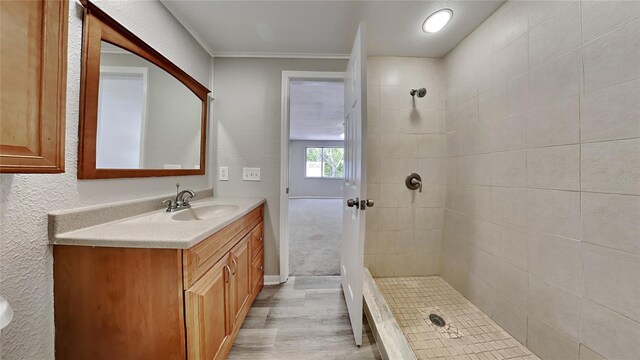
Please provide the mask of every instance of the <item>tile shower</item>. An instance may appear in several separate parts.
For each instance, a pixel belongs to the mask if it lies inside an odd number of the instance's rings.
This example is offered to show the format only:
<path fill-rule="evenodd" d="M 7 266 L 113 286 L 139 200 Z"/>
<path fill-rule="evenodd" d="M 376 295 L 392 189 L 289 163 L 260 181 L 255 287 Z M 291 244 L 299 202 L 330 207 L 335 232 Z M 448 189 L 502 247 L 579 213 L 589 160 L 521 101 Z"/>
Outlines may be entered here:
<path fill-rule="evenodd" d="M 508 1 L 442 60 L 430 59 L 369 57 L 369 188 L 380 205 L 369 216 L 364 262 L 381 287 L 387 277 L 438 275 L 522 344 L 542 359 L 638 359 L 640 349 L 640 1 Z M 404 188 L 404 175 L 416 171 L 426 179 L 422 195 Z M 429 90 L 426 98 L 411 100 L 409 89 L 424 86 Z"/>

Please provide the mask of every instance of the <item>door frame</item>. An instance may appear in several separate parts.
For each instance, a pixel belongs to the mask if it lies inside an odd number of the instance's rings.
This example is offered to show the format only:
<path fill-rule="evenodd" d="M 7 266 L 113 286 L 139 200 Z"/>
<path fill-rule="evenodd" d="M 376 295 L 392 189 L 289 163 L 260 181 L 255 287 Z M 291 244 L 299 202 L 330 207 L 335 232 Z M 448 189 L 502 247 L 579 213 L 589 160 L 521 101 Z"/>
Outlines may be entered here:
<path fill-rule="evenodd" d="M 289 110 L 290 82 L 303 80 L 314 81 L 344 81 L 345 76 L 345 72 L 313 71 L 282 71 L 282 80 L 281 84 L 282 88 L 281 103 L 281 149 L 280 172 L 280 197 L 279 244 L 280 265 L 279 278 L 280 283 L 287 282 L 289 275 L 289 222 L 288 218 L 289 198 L 287 191 L 289 185 L 290 163 L 290 125 Z"/>

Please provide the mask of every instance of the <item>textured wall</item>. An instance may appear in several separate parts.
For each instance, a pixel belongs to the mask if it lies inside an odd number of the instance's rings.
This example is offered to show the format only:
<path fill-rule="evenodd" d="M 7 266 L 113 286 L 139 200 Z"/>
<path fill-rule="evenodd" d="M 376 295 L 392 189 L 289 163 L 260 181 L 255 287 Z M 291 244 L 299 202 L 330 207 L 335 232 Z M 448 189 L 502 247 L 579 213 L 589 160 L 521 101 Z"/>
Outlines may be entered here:
<path fill-rule="evenodd" d="M 281 81 L 282 71 L 345 71 L 347 64 L 345 60 L 268 59 L 235 58 L 216 58 L 214 74 L 216 97 L 214 115 L 216 128 L 215 133 L 217 154 L 216 159 L 218 166 L 229 166 L 229 181 L 216 181 L 214 186 L 218 196 L 260 196 L 267 198 L 267 207 L 265 217 L 265 275 L 277 275 L 279 271 L 279 228 L 280 145 L 281 113 Z M 241 180 L 242 167 L 261 167 L 261 182 L 245 182 Z"/>
<path fill-rule="evenodd" d="M 4 360 L 54 359 L 53 295 L 52 288 L 52 258 L 47 235 L 47 213 L 55 210 L 168 193 L 172 192 L 177 180 L 186 187 L 203 188 L 209 185 L 209 175 L 179 178 L 166 178 L 78 181 L 76 177 L 82 19 L 82 8 L 77 2 L 70 3 L 66 132 L 66 173 L 57 175 L 0 175 L 0 235 L 0 292 L 11 304 L 15 311 L 13 322 L 1 333 L 2 352 L 0 357 Z M 202 83 L 208 86 L 210 57 L 158 1 L 99 1 L 98 5 Z"/>
<path fill-rule="evenodd" d="M 367 132 L 368 198 L 375 200 L 375 207 L 368 209 L 365 249 L 365 264 L 374 276 L 434 275 L 439 272 L 441 234 L 445 192 L 445 120 L 446 92 L 444 64 L 442 60 L 421 58 L 368 57 L 368 127 Z M 413 172 L 420 174 L 423 181 L 423 192 L 409 190 L 404 183 L 406 176 Z M 411 88 L 427 87 L 429 93 L 423 98 L 412 98 L 409 93 Z"/>
<path fill-rule="evenodd" d="M 543 359 L 636 359 L 640 351 L 640 195 L 640 12 L 640 1 L 617 1 L 546 2 L 507 2 L 447 56 L 447 107 L 448 179 L 444 232 L 442 273 L 445 279 Z"/>
<path fill-rule="evenodd" d="M 294 197 L 298 196 L 307 197 L 315 196 L 324 197 L 338 197 L 342 198 L 344 179 L 332 179 L 306 178 L 306 148 L 315 146 L 340 147 L 344 146 L 344 141 L 321 141 L 299 140 L 294 140 L 290 142 L 290 196 Z"/>

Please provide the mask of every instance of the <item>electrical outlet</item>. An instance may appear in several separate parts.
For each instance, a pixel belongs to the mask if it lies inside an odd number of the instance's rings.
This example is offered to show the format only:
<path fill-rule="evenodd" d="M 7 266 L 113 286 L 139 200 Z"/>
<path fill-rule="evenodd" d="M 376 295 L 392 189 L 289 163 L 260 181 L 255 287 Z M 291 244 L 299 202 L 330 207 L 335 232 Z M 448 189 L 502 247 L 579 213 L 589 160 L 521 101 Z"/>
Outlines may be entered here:
<path fill-rule="evenodd" d="M 242 176 L 243 181 L 260 181 L 260 168 L 245 168 L 247 167 L 243 168 L 243 178 Z"/>
<path fill-rule="evenodd" d="M 227 181 L 229 180 L 228 175 L 228 167 L 224 166 L 225 167 L 219 167 L 219 173 L 218 179 L 221 181 Z"/>

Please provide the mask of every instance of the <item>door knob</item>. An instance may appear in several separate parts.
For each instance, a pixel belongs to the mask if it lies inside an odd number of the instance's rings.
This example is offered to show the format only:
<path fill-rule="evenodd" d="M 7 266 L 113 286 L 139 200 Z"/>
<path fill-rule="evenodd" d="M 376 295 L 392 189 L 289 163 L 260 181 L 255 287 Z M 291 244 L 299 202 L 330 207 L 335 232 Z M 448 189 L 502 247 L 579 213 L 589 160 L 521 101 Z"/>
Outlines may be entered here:
<path fill-rule="evenodd" d="M 359 198 L 354 198 L 356 199 L 348 199 L 347 202 L 347 206 L 350 207 L 359 206 Z"/>
<path fill-rule="evenodd" d="M 365 210 L 367 206 L 368 207 L 372 207 L 374 206 L 374 202 L 372 200 L 366 199 L 368 200 L 361 200 L 360 205 L 360 210 Z"/>

